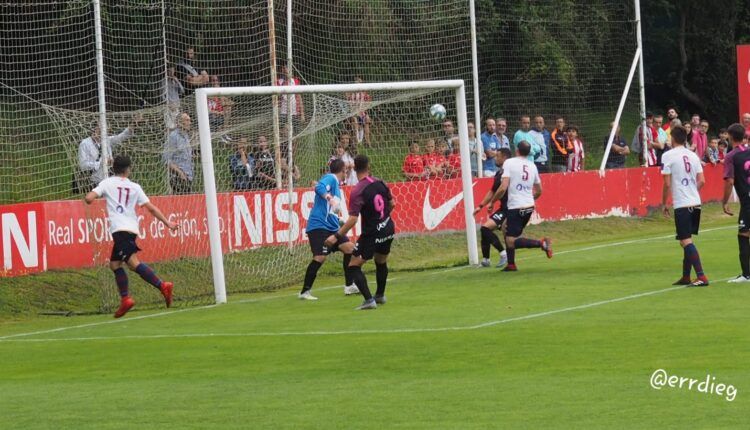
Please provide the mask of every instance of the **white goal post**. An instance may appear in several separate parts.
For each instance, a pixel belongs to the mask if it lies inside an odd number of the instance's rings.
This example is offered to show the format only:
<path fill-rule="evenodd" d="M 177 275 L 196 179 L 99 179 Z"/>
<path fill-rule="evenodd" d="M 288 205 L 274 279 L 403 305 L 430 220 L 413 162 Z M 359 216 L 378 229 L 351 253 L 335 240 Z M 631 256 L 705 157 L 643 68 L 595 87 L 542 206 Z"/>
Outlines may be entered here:
<path fill-rule="evenodd" d="M 208 97 L 235 96 L 259 96 L 338 93 L 353 93 L 367 91 L 387 91 L 452 90 L 455 94 L 455 101 L 460 147 L 461 179 L 464 204 L 465 230 L 470 265 L 477 265 L 479 261 L 477 248 L 476 227 L 473 215 L 474 202 L 473 193 L 473 180 L 471 172 L 468 126 L 464 80 L 437 80 L 427 81 L 351 84 L 318 85 L 206 88 L 197 89 L 195 93 L 196 101 L 196 111 L 199 129 L 201 164 L 204 182 L 212 270 L 216 303 L 226 303 L 227 298 L 223 260 L 222 242 L 220 231 L 218 200 L 214 165 L 213 148 L 208 106 Z"/>

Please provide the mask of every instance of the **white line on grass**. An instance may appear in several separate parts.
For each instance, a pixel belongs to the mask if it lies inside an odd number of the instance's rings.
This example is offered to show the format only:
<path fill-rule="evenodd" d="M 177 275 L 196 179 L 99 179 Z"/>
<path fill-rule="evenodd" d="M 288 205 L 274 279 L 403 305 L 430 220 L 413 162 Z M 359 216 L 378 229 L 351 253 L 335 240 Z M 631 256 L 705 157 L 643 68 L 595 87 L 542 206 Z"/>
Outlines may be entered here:
<path fill-rule="evenodd" d="M 170 311 L 160 312 L 152 314 L 131 317 L 123 319 L 96 322 L 37 331 L 13 334 L 12 335 L 0 336 L 0 341 L 12 340 L 16 338 L 61 332 L 71 330 L 125 322 L 157 317 L 172 315 L 180 313 L 214 308 L 219 305 L 213 304 L 211 305 L 200 306 Z M 614 247 L 651 241 L 671 238 L 675 235 L 666 235 L 655 237 L 608 243 L 558 252 L 554 255 L 561 255 L 578 252 L 583 252 L 605 248 Z M 283 298 L 296 297 L 297 293 L 291 294 L 276 295 L 255 299 L 243 299 L 229 302 L 229 304 L 235 304 L 252 303 Z M 472 266 L 460 266 L 432 272 L 427 275 L 439 274 L 452 271 L 465 269 Z M 734 226 L 726 226 L 708 229 L 701 231 L 704 233 L 737 228 Z M 324 291 L 343 287 L 343 285 L 318 288 L 315 291 Z M 528 257 L 518 260 L 525 260 L 535 258 L 533 257 Z M 390 282 L 394 281 L 399 278 L 394 277 L 388 281 Z M 618 301 L 627 299 L 617 299 Z M 669 289 L 663 291 L 669 291 Z"/>
<path fill-rule="evenodd" d="M 56 342 L 79 341 L 114 340 L 177 339 L 181 338 L 260 337 L 313 336 L 359 335 L 376 334 L 399 334 L 445 332 L 460 331 L 471 331 L 514 322 L 539 318 L 574 311 L 587 309 L 614 303 L 622 302 L 687 288 L 683 286 L 675 286 L 673 287 L 580 305 L 503 319 L 490 321 L 474 325 L 425 328 L 411 328 L 372 330 L 313 331 L 301 332 L 256 332 L 234 333 L 203 333 L 181 334 L 135 335 L 113 336 L 100 336 L 64 338 L 14 339 L 0 338 L 0 342 Z M 720 282 L 726 281 L 731 278 L 715 281 Z"/>

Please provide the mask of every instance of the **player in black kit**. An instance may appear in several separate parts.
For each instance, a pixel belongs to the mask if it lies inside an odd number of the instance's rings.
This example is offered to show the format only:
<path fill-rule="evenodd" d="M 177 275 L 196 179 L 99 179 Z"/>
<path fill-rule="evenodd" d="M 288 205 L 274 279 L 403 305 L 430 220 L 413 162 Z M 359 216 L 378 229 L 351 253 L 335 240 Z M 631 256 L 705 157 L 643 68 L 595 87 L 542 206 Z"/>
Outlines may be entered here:
<path fill-rule="evenodd" d="M 750 173 L 747 169 L 750 165 L 750 149 L 744 144 L 745 131 L 741 124 L 736 123 L 727 128 L 733 148 L 725 157 L 724 174 L 725 185 L 723 199 L 723 209 L 726 214 L 733 215 L 728 203 L 733 187 L 740 201 L 740 210 L 738 222 L 738 235 L 739 257 L 742 273 L 728 282 L 733 283 L 743 283 L 750 282 L 750 183 Z"/>
<path fill-rule="evenodd" d="M 349 230 L 354 227 L 360 214 L 362 219 L 362 232 L 356 244 L 348 270 L 349 274 L 364 297 L 364 301 L 358 310 L 375 309 L 378 304 L 386 304 L 385 291 L 388 272 L 387 260 L 395 233 L 395 225 L 391 217 L 391 212 L 394 206 L 393 198 L 387 185 L 381 180 L 370 176 L 370 169 L 368 156 L 359 155 L 354 158 L 354 168 L 359 181 L 350 195 L 349 204 L 349 218 L 336 234 L 329 237 L 326 243 L 334 243 L 341 237 L 345 237 Z M 377 289 L 374 298 L 368 287 L 366 278 L 361 269 L 362 265 L 374 257 L 376 267 Z"/>
<path fill-rule="evenodd" d="M 483 258 L 481 264 L 484 267 L 489 267 L 490 263 L 490 254 L 491 246 L 495 247 L 500 253 L 500 259 L 496 267 L 503 267 L 507 262 L 507 254 L 503 246 L 501 241 L 493 231 L 496 229 L 502 229 L 507 217 L 507 207 L 508 195 L 506 192 L 500 200 L 501 205 L 498 210 L 494 210 L 494 202 L 497 201 L 497 192 L 502 183 L 503 163 L 513 156 L 508 148 L 501 148 L 495 158 L 495 162 L 498 167 L 491 190 L 486 195 L 478 207 L 475 208 L 474 215 L 477 215 L 483 207 L 487 207 L 489 218 L 481 227 L 481 248 Z"/>

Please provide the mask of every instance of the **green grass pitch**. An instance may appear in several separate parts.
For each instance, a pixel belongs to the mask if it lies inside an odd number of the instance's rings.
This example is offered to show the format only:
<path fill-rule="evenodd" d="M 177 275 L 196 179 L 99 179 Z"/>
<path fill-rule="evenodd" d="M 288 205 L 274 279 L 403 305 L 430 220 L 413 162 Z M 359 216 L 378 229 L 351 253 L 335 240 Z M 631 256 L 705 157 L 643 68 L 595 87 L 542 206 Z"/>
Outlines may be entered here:
<path fill-rule="evenodd" d="M 680 274 L 681 252 L 674 238 L 671 221 L 657 218 L 577 221 L 531 227 L 529 234 L 556 233 L 556 257 L 549 262 L 539 251 L 519 251 L 519 273 L 507 274 L 496 270 L 465 267 L 393 274 L 386 305 L 374 311 L 354 312 L 360 298 L 343 297 L 338 278 L 321 278 L 317 284 L 318 302 L 301 302 L 293 297 L 297 289 L 230 297 L 229 305 L 134 312 L 115 322 L 107 315 L 68 318 L 24 316 L 0 320 L 0 428 L 83 428 L 100 429 L 133 428 L 407 429 L 570 428 L 747 428 L 750 411 L 750 286 L 721 283 L 738 272 L 734 220 L 720 215 L 717 206 L 706 207 L 702 233 L 696 241 L 712 286 L 700 289 L 670 287 Z M 738 389 L 734 400 L 683 388 L 652 389 L 648 380 L 657 368 L 674 375 L 703 380 L 709 375 Z"/>

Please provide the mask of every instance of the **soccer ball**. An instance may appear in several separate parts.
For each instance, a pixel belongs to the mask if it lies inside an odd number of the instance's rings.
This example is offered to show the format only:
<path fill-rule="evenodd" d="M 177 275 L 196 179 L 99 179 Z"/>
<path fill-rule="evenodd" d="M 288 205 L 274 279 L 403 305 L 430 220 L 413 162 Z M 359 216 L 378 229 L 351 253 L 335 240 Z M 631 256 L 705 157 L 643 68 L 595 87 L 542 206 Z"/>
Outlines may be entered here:
<path fill-rule="evenodd" d="M 430 109 L 430 114 L 433 119 L 437 121 L 442 121 L 446 116 L 446 109 L 443 105 L 439 104 L 434 104 Z"/>

